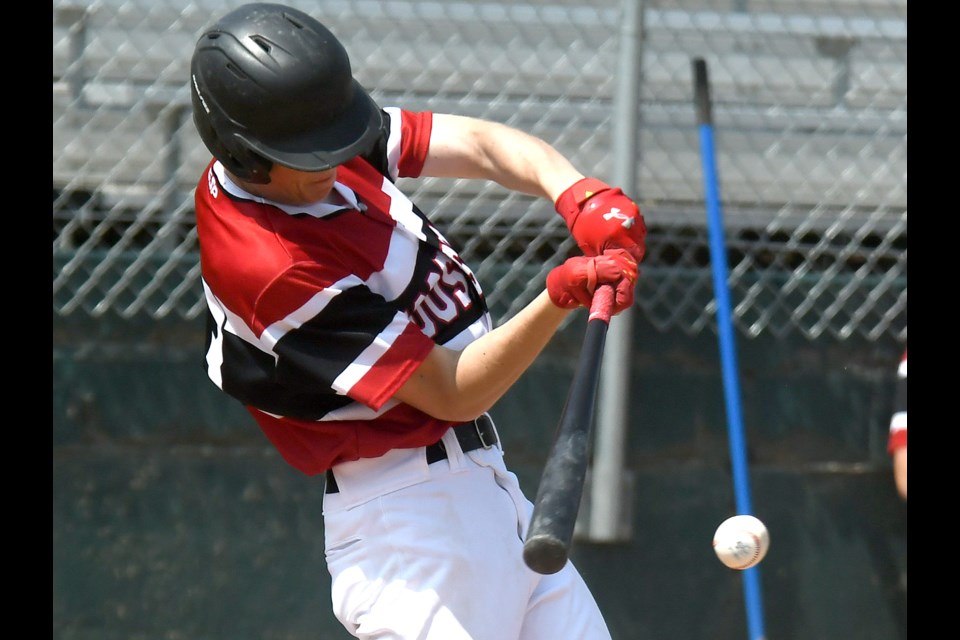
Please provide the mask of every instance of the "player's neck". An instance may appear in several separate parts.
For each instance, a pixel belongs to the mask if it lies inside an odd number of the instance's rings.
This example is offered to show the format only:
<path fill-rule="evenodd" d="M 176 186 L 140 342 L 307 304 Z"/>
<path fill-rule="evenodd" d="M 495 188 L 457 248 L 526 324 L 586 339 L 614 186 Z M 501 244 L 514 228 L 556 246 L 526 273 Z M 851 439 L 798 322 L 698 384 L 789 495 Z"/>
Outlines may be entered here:
<path fill-rule="evenodd" d="M 335 182 L 326 183 L 326 187 L 317 185 L 310 181 L 300 183 L 288 180 L 272 180 L 266 184 L 254 183 L 240 179 L 235 175 L 226 170 L 227 175 L 240 189 L 256 198 L 269 203 L 294 206 L 305 206 L 317 204 L 328 204 L 338 206 L 352 206 L 349 200 L 342 196 L 334 186 Z"/>

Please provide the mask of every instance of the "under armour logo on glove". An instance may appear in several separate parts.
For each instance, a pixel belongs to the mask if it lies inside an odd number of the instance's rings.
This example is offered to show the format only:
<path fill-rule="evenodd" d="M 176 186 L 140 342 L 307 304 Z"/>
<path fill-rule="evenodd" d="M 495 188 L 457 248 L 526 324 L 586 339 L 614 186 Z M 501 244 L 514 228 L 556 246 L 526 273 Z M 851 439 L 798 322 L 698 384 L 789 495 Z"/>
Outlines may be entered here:
<path fill-rule="evenodd" d="M 620 248 L 627 250 L 639 263 L 645 254 L 646 225 L 638 206 L 618 188 L 612 187 L 594 178 L 583 178 L 572 185 L 560 195 L 555 204 L 556 211 L 562 216 L 574 238 L 585 255 L 595 256 L 607 249 Z"/>
<path fill-rule="evenodd" d="M 635 222 L 635 218 L 622 213 L 619 208 L 614 208 L 609 212 L 602 215 L 605 220 L 615 219 L 613 218 L 624 220 L 620 225 L 629 230 Z"/>

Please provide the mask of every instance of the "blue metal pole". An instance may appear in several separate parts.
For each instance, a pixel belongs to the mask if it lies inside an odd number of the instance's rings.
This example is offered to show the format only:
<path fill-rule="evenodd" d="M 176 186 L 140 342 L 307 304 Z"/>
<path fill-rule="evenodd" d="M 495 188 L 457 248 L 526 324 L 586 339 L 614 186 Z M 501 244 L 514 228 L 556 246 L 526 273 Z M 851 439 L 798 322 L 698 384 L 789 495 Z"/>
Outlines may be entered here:
<path fill-rule="evenodd" d="M 752 514 L 750 487 L 743 427 L 737 358 L 731 308 L 722 208 L 715 162 L 715 149 L 706 65 L 704 59 L 696 58 L 693 63 L 694 71 L 695 100 L 698 114 L 698 126 L 707 212 L 713 284 L 717 307 L 717 323 L 725 401 L 728 424 L 728 438 L 732 467 L 737 513 Z M 765 640 L 762 600 L 758 565 L 743 571 L 743 583 L 750 640 Z"/>

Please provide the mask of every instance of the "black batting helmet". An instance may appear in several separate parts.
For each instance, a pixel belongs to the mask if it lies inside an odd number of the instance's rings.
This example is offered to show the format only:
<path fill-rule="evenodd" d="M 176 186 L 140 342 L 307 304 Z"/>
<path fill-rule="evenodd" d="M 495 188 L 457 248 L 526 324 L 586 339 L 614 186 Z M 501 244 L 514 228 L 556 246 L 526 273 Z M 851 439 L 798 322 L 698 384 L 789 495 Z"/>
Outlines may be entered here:
<path fill-rule="evenodd" d="M 382 111 L 353 76 L 347 50 L 325 26 L 302 11 L 279 4 L 250 3 L 229 12 L 204 32 L 196 44 L 191 63 L 191 91 L 195 126 L 209 151 L 229 170 L 243 180 L 267 184 L 272 162 L 305 172 L 326 170 L 366 151 L 378 138 L 383 122 Z"/>

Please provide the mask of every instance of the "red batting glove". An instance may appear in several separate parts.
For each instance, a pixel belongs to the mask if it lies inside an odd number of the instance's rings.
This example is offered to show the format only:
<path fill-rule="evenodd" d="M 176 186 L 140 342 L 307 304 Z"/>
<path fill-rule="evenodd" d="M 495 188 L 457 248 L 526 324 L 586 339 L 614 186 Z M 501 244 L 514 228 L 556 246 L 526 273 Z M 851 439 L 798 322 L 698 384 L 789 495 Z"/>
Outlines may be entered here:
<path fill-rule="evenodd" d="M 556 306 L 566 309 L 574 309 L 581 306 L 590 307 L 594 291 L 601 284 L 614 284 L 615 291 L 612 315 L 618 314 L 633 305 L 635 284 L 638 274 L 637 263 L 630 252 L 624 249 L 611 249 L 595 257 L 581 256 L 573 257 L 549 272 L 546 280 L 547 290 L 551 300 Z"/>
<path fill-rule="evenodd" d="M 644 258 L 646 229 L 644 219 L 636 203 L 625 195 L 621 189 L 612 187 L 597 179 L 588 177 L 577 181 L 560 195 L 555 204 L 556 211 L 562 216 L 578 245 L 586 256 L 596 256 L 608 248 L 625 248 L 639 262 Z"/>

